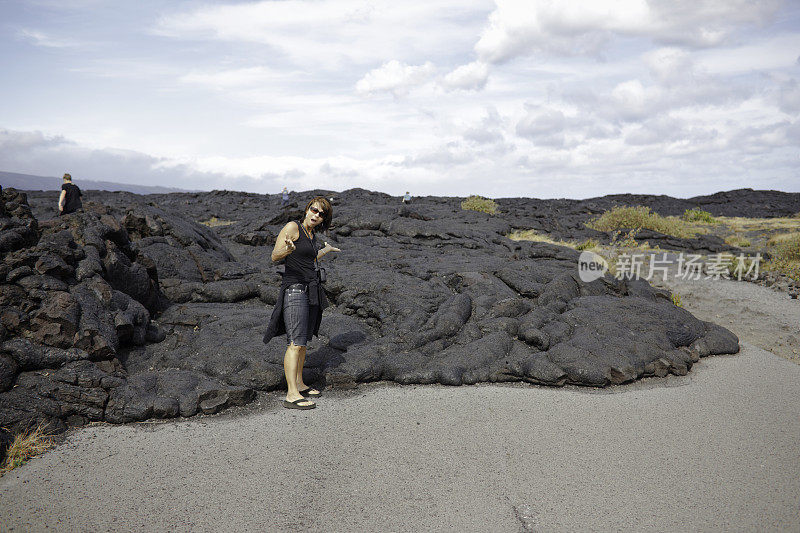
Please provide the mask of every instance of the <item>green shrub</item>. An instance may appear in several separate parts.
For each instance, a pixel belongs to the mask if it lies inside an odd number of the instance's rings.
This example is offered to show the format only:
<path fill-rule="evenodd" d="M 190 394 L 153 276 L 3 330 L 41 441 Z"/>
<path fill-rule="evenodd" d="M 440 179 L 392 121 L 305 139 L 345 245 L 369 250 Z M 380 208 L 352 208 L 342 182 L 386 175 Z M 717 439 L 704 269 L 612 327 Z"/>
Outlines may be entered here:
<path fill-rule="evenodd" d="M 674 217 L 664 217 L 650 211 L 649 207 L 644 206 L 624 207 L 616 206 L 585 225 L 591 228 L 601 231 L 612 231 L 624 228 L 637 229 L 648 229 L 681 238 L 690 238 L 694 236 L 694 232 L 686 222 Z"/>
<path fill-rule="evenodd" d="M 692 209 L 686 209 L 682 216 L 682 219 L 688 222 L 698 222 L 715 223 L 716 221 L 710 212 L 704 211 L 699 208 L 694 208 Z"/>
<path fill-rule="evenodd" d="M 577 251 L 582 251 L 595 248 L 599 246 L 599 242 L 594 239 L 590 238 L 585 241 L 574 246 Z"/>
<path fill-rule="evenodd" d="M 486 213 L 492 215 L 496 214 L 498 209 L 497 203 L 490 199 L 475 195 L 471 195 L 460 204 L 463 210 L 472 210 Z"/>
<path fill-rule="evenodd" d="M 639 230 L 637 227 L 636 229 L 632 229 L 626 234 L 620 237 L 621 233 L 618 231 L 613 232 L 609 246 L 612 248 L 634 248 L 638 247 L 640 243 L 635 240 Z"/>
<path fill-rule="evenodd" d="M 678 307 L 683 307 L 681 297 L 677 292 L 671 292 L 670 294 L 670 298 L 673 304 Z"/>

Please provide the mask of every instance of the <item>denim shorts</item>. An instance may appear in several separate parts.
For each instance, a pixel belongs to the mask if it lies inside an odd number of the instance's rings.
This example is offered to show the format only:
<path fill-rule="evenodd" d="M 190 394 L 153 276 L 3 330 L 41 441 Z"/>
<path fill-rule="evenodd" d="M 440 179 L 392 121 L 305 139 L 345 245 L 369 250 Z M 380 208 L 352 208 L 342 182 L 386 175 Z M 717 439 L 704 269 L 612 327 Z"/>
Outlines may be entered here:
<path fill-rule="evenodd" d="M 284 293 L 283 310 L 284 322 L 287 335 L 287 343 L 292 343 L 297 346 L 306 346 L 307 342 L 312 339 L 313 332 L 313 328 L 316 322 L 319 306 L 310 306 L 308 300 L 307 286 L 303 284 L 296 284 L 287 287 Z"/>

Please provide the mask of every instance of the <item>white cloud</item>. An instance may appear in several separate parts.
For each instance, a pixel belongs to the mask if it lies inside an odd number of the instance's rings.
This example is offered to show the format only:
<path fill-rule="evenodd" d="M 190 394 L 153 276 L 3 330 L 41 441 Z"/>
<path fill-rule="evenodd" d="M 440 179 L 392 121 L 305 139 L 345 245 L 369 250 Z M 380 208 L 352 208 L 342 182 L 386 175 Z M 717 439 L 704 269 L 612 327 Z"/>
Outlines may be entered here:
<path fill-rule="evenodd" d="M 467 164 L 473 161 L 476 155 L 474 151 L 458 142 L 450 142 L 430 150 L 426 150 L 412 156 L 406 156 L 399 165 L 406 167 L 414 167 L 433 168 L 458 166 Z"/>
<path fill-rule="evenodd" d="M 451 47 L 468 49 L 474 36 L 471 27 L 476 31 L 491 6 L 488 1 L 437 0 L 424 2 L 396 2 L 388 0 L 285 0 L 202 6 L 185 13 L 177 13 L 162 17 L 154 30 L 158 34 L 175 38 L 215 40 L 266 45 L 272 50 L 272 62 L 288 61 L 331 71 L 348 64 L 376 64 L 392 58 L 408 63 L 424 62 L 419 60 L 449 50 L 440 46 L 443 41 Z"/>
<path fill-rule="evenodd" d="M 271 84 L 278 80 L 286 79 L 287 75 L 285 72 L 279 71 L 262 66 L 209 72 L 195 71 L 191 72 L 180 77 L 180 81 L 186 83 L 209 86 L 222 90 L 237 88 Z"/>
<path fill-rule="evenodd" d="M 747 0 L 710 0 L 650 2 L 643 0 L 623 0 L 601 2 L 594 0 L 574 0 L 567 2 L 516 0 L 496 0 L 497 8 L 490 15 L 488 25 L 475 46 L 479 59 L 491 63 L 502 63 L 516 57 L 541 52 L 596 55 L 609 41 L 613 35 L 646 38 L 658 43 L 697 47 L 715 46 L 723 43 L 738 26 L 764 23 L 780 6 L 779 0 L 755 2 Z"/>
<path fill-rule="evenodd" d="M 796 79 L 793 78 L 781 84 L 779 92 L 779 98 L 778 100 L 780 109 L 788 114 L 796 114 L 800 113 L 800 85 Z"/>
<path fill-rule="evenodd" d="M 633 126 L 629 128 L 625 137 L 626 144 L 635 146 L 638 145 L 667 144 L 688 138 L 689 134 L 685 129 L 685 122 L 675 117 L 659 117 Z"/>
<path fill-rule="evenodd" d="M 538 144 L 542 144 L 550 146 L 561 146 L 565 143 L 563 133 L 567 121 L 563 112 L 556 109 L 541 108 L 534 106 L 528 106 L 528 113 L 516 124 L 516 131 L 517 135 L 533 140 Z"/>
<path fill-rule="evenodd" d="M 23 39 L 33 43 L 34 45 L 49 48 L 72 48 L 80 46 L 82 43 L 73 39 L 53 37 L 41 31 L 26 29 L 21 29 L 19 32 L 19 36 Z"/>
<path fill-rule="evenodd" d="M 617 116 L 625 120 L 635 120 L 647 117 L 655 112 L 660 102 L 662 94 L 661 90 L 656 86 L 645 87 L 640 80 L 634 79 L 619 84 L 611 91 L 611 97 Z"/>
<path fill-rule="evenodd" d="M 480 61 L 476 61 L 458 67 L 443 78 L 441 84 L 446 88 L 452 90 L 456 89 L 471 90 L 479 90 L 484 88 L 487 82 L 489 73 L 488 65 Z"/>
<path fill-rule="evenodd" d="M 356 91 L 361 94 L 373 94 L 383 92 L 391 92 L 396 97 L 406 96 L 410 89 L 424 83 L 433 76 L 436 70 L 435 66 L 430 62 L 417 66 L 407 65 L 396 60 L 385 62 L 381 67 L 371 70 L 356 83 Z"/>
<path fill-rule="evenodd" d="M 76 178 L 148 185 L 163 185 L 191 189 L 209 187 L 220 179 L 220 175 L 205 173 L 189 166 L 177 163 L 169 163 L 166 159 L 131 150 L 112 148 L 97 149 L 86 146 L 60 136 L 47 135 L 41 132 L 0 130 L 0 168 L 37 175 L 52 176 L 68 171 Z"/>
<path fill-rule="evenodd" d="M 699 70 L 714 75 L 729 75 L 744 74 L 759 71 L 780 69 L 793 70 L 798 66 L 798 51 L 800 51 L 800 33 L 791 33 L 771 34 L 726 47 L 698 51 L 695 55 L 694 62 Z"/>
<path fill-rule="evenodd" d="M 505 125 L 503 120 L 496 108 L 491 106 L 486 109 L 486 115 L 477 123 L 468 125 L 463 131 L 462 135 L 464 139 L 475 144 L 482 145 L 497 143 L 506 140 L 503 132 Z"/>
<path fill-rule="evenodd" d="M 654 77 L 660 81 L 666 83 L 674 81 L 682 81 L 686 79 L 687 75 L 691 75 L 694 67 L 691 57 L 688 51 L 682 49 L 671 47 L 665 47 L 645 54 L 644 59 Z"/>
<path fill-rule="evenodd" d="M 397 193 L 573 196 L 619 192 L 696 193 L 741 186 L 796 189 L 800 102 L 797 69 L 800 38 L 797 9 L 785 9 L 765 28 L 756 27 L 775 8 L 771 2 L 593 1 L 462 2 L 458 0 L 400 3 L 383 0 L 296 0 L 245 2 L 238 0 L 222 3 L 137 4 L 135 8 L 91 6 L 67 11 L 70 17 L 81 17 L 81 32 L 66 30 L 63 11 L 33 7 L 20 27 L 35 28 L 41 35 L 22 37 L 36 43 L 64 35 L 110 44 L 82 48 L 79 55 L 69 48 L 20 46 L 18 28 L 0 36 L 0 47 L 11 54 L 0 90 L 0 99 L 8 103 L 1 126 L 15 131 L 0 135 L 0 169 L 56 176 L 68 168 L 93 179 L 129 179 L 184 188 L 237 188 L 267 193 L 283 187 L 347 189 L 354 185 Z M 140 33 L 156 21 L 158 36 Z"/>

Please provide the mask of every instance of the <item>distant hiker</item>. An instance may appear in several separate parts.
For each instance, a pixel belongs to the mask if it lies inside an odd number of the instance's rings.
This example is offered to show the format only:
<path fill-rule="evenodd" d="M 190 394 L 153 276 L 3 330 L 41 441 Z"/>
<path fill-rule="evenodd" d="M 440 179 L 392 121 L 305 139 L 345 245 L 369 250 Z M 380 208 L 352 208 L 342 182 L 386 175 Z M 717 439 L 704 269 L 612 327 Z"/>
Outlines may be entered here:
<path fill-rule="evenodd" d="M 293 409 L 313 409 L 317 404 L 306 398 L 321 396 L 320 392 L 304 384 L 302 372 L 306 354 L 306 344 L 314 335 L 318 335 L 323 310 L 328 304 L 322 285 L 325 271 L 320 269 L 318 260 L 331 251 L 342 251 L 326 242 L 318 251 L 316 235 L 317 229 L 324 231 L 330 227 L 332 216 L 332 206 L 325 197 L 315 197 L 306 206 L 303 220 L 289 222 L 282 229 L 276 239 L 271 258 L 275 262 L 285 259 L 285 270 L 279 294 L 263 341 L 267 344 L 273 337 L 286 333 L 288 345 L 284 357 L 284 368 L 287 385 L 287 394 L 282 406 Z"/>
<path fill-rule="evenodd" d="M 81 200 L 82 194 L 80 190 L 76 185 L 72 184 L 71 174 L 65 173 L 63 177 L 63 182 L 58 204 L 59 216 L 66 214 L 72 213 L 82 208 L 82 202 Z"/>
<path fill-rule="evenodd" d="M 412 200 L 412 198 L 408 190 L 406 192 L 402 200 L 402 203 L 405 204 L 410 204 Z"/>
<path fill-rule="evenodd" d="M 281 208 L 283 208 L 287 205 L 288 205 L 290 197 L 289 196 L 289 192 L 286 187 L 284 187 L 281 194 L 282 194 Z"/>

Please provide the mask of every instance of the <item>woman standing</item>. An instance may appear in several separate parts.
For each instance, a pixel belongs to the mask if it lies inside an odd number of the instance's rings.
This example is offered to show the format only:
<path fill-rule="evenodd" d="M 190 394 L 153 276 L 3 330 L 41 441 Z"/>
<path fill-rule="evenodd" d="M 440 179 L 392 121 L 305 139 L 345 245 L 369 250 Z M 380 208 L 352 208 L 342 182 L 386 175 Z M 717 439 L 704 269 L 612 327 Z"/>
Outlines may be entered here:
<path fill-rule="evenodd" d="M 319 397 L 321 392 L 305 385 L 302 374 L 306 353 L 306 344 L 313 336 L 318 334 L 322 312 L 328 303 L 321 285 L 318 260 L 331 251 L 341 251 L 327 243 L 318 251 L 316 235 L 317 230 L 325 231 L 329 228 L 332 218 L 332 206 L 325 197 L 316 197 L 307 204 L 303 220 L 290 222 L 283 227 L 278 236 L 271 255 L 273 261 L 285 260 L 285 270 L 280 292 L 264 338 L 265 344 L 275 336 L 286 333 L 288 345 L 284 358 L 284 368 L 287 385 L 287 394 L 283 404 L 285 408 L 302 409 L 312 409 L 317 405 L 306 397 Z"/>

